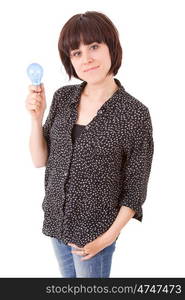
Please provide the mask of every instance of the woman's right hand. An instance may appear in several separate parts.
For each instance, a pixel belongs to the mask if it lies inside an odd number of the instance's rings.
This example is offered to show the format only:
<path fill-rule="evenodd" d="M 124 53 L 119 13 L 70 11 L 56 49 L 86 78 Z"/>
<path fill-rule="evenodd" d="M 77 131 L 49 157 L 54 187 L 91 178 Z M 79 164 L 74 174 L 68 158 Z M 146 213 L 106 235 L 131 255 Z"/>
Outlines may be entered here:
<path fill-rule="evenodd" d="M 42 120 L 43 118 L 44 112 L 46 108 L 46 100 L 45 91 L 43 83 L 38 86 L 30 85 L 29 84 L 28 90 L 29 88 L 29 93 L 26 99 L 25 104 L 26 108 L 31 115 L 32 119 L 37 120 Z"/>

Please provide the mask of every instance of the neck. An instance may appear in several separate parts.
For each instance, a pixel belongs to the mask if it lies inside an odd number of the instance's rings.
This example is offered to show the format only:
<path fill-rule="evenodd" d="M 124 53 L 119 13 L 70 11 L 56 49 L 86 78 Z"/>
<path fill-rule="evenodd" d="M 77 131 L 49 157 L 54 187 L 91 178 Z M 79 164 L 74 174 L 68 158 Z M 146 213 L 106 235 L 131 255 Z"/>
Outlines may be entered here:
<path fill-rule="evenodd" d="M 113 76 L 105 78 L 103 81 L 101 81 L 94 83 L 87 83 L 84 89 L 83 94 L 86 97 L 90 99 L 93 99 L 94 102 L 100 102 L 112 96 L 117 89 L 119 88 L 116 83 L 113 77 Z"/>

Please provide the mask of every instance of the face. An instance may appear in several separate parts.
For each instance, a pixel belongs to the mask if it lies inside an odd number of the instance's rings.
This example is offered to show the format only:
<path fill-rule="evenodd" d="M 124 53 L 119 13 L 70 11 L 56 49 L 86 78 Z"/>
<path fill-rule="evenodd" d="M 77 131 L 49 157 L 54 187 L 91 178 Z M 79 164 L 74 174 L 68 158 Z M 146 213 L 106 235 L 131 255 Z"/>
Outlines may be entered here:
<path fill-rule="evenodd" d="M 95 42 L 89 45 L 84 45 L 82 42 L 79 49 L 72 50 L 70 54 L 70 59 L 73 66 L 79 78 L 90 83 L 94 83 L 102 80 L 106 77 L 109 70 L 110 70 L 111 64 L 111 60 L 108 46 L 104 43 L 99 43 Z M 90 68 L 95 68 L 93 69 Z"/>

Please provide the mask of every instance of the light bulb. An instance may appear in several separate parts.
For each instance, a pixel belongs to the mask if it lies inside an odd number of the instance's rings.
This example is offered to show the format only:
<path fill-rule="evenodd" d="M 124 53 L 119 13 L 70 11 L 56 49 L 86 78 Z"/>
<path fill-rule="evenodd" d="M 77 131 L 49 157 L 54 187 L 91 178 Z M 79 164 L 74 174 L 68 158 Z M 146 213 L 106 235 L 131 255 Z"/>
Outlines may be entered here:
<path fill-rule="evenodd" d="M 42 66 L 37 63 L 33 63 L 29 65 L 27 69 L 27 74 L 31 81 L 33 85 L 40 85 L 43 74 L 43 70 Z"/>

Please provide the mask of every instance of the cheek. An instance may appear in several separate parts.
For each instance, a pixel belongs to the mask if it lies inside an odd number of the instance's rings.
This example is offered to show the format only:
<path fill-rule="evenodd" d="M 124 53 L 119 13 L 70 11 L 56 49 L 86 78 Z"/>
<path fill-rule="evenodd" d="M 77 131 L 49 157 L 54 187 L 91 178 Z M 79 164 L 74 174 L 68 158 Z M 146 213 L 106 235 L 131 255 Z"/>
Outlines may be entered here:
<path fill-rule="evenodd" d="M 79 71 L 80 67 L 80 64 L 76 62 L 71 62 L 72 65 L 75 70 L 75 71 Z"/>
<path fill-rule="evenodd" d="M 101 53 L 102 54 L 97 57 L 97 61 L 98 61 L 103 65 L 106 67 L 111 65 L 111 59 L 108 51 L 105 51 Z"/>
<path fill-rule="evenodd" d="M 104 57 L 106 58 L 106 63 L 107 65 L 111 65 L 111 58 L 109 52 L 107 52 Z"/>
<path fill-rule="evenodd" d="M 102 60 L 99 61 L 101 65 L 102 69 L 106 71 L 110 69 L 111 65 L 111 61 L 109 57 L 103 57 Z"/>

